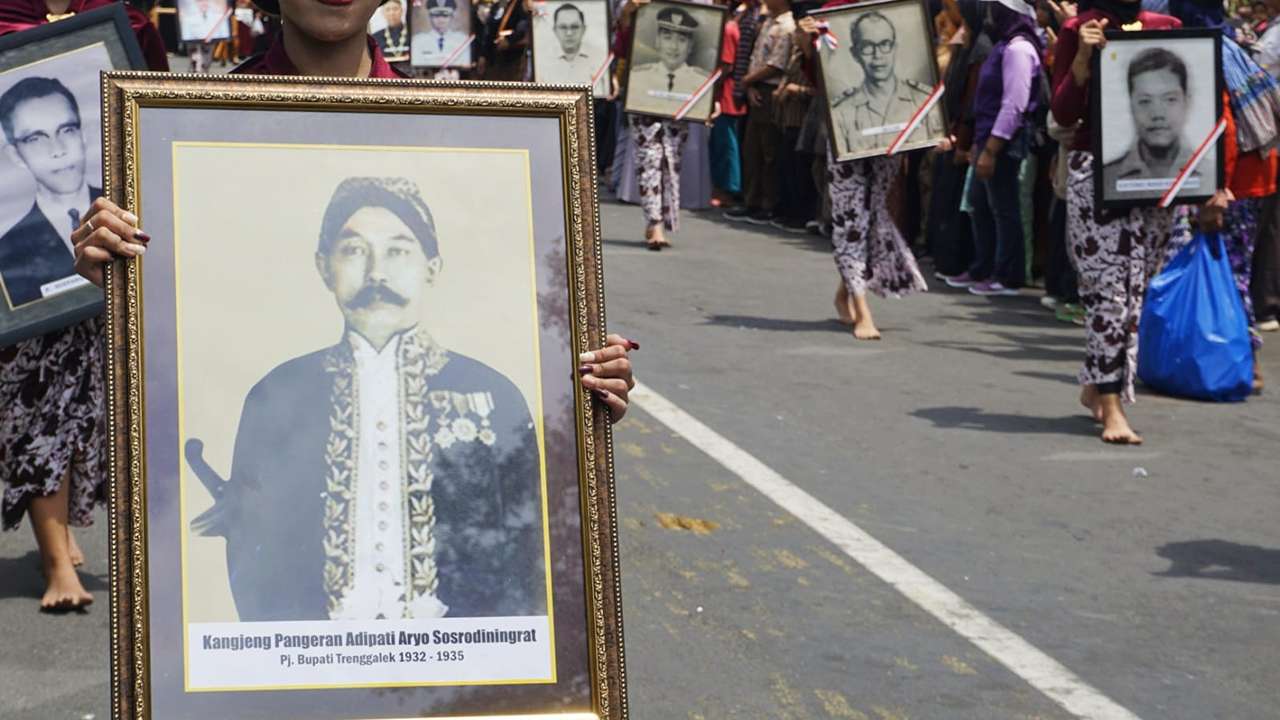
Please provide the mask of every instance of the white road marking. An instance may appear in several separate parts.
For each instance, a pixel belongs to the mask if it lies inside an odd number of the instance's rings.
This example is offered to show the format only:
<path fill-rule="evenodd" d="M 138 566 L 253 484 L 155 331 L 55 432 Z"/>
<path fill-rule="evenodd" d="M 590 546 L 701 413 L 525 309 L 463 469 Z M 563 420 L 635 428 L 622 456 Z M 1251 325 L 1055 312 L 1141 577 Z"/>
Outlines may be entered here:
<path fill-rule="evenodd" d="M 1113 701 L 1046 654 L 990 618 L 841 515 L 645 385 L 638 383 L 629 398 L 638 406 L 835 545 L 847 555 L 957 633 L 963 636 L 1074 716 L 1094 720 L 1138 720 L 1136 715 Z"/>

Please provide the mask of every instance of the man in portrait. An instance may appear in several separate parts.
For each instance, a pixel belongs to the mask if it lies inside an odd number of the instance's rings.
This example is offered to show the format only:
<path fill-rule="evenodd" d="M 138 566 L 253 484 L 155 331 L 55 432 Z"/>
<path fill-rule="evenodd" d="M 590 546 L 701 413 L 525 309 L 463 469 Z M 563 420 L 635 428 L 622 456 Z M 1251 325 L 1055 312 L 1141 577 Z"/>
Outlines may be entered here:
<path fill-rule="evenodd" d="M 413 32 L 412 49 L 414 65 L 430 67 L 441 67 L 458 48 L 468 41 L 468 35 L 460 31 L 451 29 L 457 9 L 456 0 L 426 0 L 425 6 L 429 21 L 429 27 L 425 30 Z M 465 51 L 459 57 L 465 61 L 468 57 Z"/>
<path fill-rule="evenodd" d="M 0 277 L 10 307 L 18 307 L 54 293 L 49 283 L 76 276 L 71 232 L 81 224 L 81 216 L 102 193 L 100 188 L 89 186 L 86 176 L 86 147 L 78 104 L 75 97 L 57 78 L 29 77 L 16 83 L 0 96 L 0 122 L 6 143 L 4 150 L 7 159 L 28 172 L 35 183 L 35 196 L 27 213 L 0 236 Z"/>
<path fill-rule="evenodd" d="M 890 133 L 897 135 L 929 96 L 931 89 L 913 79 L 899 77 L 896 71 L 897 32 L 893 22 L 879 11 L 869 11 L 858 16 L 850 26 L 851 55 L 863 72 L 863 83 L 847 90 L 832 102 L 833 122 L 848 151 L 853 152 L 875 149 L 888 144 L 882 136 Z M 941 131 L 941 125 L 932 111 L 921 126 L 931 136 Z"/>
<path fill-rule="evenodd" d="M 404 10 L 401 0 L 388 0 L 381 7 L 381 12 L 386 22 L 386 26 L 376 33 L 374 37 L 388 62 L 393 63 L 407 62 L 409 58 L 409 39 L 408 30 L 404 22 Z"/>
<path fill-rule="evenodd" d="M 228 15 L 228 6 L 226 0 L 183 0 L 178 8 L 178 17 L 181 28 L 182 40 L 198 42 L 225 38 L 229 35 L 222 30 L 229 29 L 225 22 Z"/>
<path fill-rule="evenodd" d="M 215 498 L 215 506 L 193 521 L 193 529 L 205 535 L 224 536 L 231 590 L 241 621 L 412 618 L 544 615 L 546 608 L 539 441 L 524 396 L 508 378 L 480 362 L 442 347 L 418 325 L 426 290 L 443 270 L 434 220 L 416 185 L 407 179 L 356 177 L 341 182 L 324 212 L 314 264 L 346 322 L 338 343 L 280 364 L 252 387 L 245 400 L 235 440 L 231 476 L 225 483 L 202 459 L 202 442 L 187 440 L 186 460 Z"/>
<path fill-rule="evenodd" d="M 656 47 L 660 61 L 637 66 L 631 74 L 631 87 L 668 105 L 667 110 L 673 113 L 696 92 L 710 74 L 706 71 L 690 66 L 688 62 L 695 49 L 695 33 L 699 25 L 696 19 L 684 9 L 679 7 L 668 7 L 658 11 L 657 20 Z"/>
<path fill-rule="evenodd" d="M 600 59 L 593 56 L 582 47 L 586 29 L 585 14 L 575 5 L 566 2 L 553 13 L 553 31 L 558 42 L 560 51 L 551 65 L 553 79 L 569 82 L 584 82 L 589 80 L 600 64 Z"/>
<path fill-rule="evenodd" d="M 1191 157 L 1194 148 L 1183 137 L 1189 104 L 1187 89 L 1187 69 L 1182 59 L 1164 48 L 1154 47 L 1138 53 L 1130 62 L 1127 72 L 1127 86 L 1134 127 L 1134 142 L 1123 156 L 1103 165 L 1104 188 L 1109 192 L 1162 190 L 1168 187 Z M 1160 187 L 1123 187 L 1143 180 L 1168 180 Z"/>

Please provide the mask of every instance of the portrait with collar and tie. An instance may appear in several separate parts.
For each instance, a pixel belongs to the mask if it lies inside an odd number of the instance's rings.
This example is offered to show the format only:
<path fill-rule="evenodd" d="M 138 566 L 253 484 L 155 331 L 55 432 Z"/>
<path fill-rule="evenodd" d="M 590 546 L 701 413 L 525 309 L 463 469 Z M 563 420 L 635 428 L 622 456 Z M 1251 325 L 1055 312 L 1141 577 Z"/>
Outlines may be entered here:
<path fill-rule="evenodd" d="M 468 0 L 412 0 L 410 17 L 410 60 L 414 67 L 440 68 L 445 67 L 469 67 L 473 62 L 470 44 L 471 4 Z"/>
<path fill-rule="evenodd" d="M 33 194 L 24 181 L 6 182 L 3 192 L 31 193 L 20 199 L 21 217 L 0 219 L 0 289 L 11 311 L 80 285 L 74 266 L 74 249 L 69 236 L 81 224 L 81 216 L 103 190 L 88 183 L 86 134 L 96 135 L 96 128 L 84 128 L 78 98 L 57 78 L 28 75 L 0 92 L 0 125 L 4 140 L 4 156 L 12 168 L 28 176 L 34 186 Z"/>
<path fill-rule="evenodd" d="M 609 21 L 607 0 L 549 0 L 536 10 L 533 19 L 533 60 L 535 81 L 540 83 L 563 84 L 591 84 L 596 97 L 606 97 L 609 92 L 609 67 L 602 67 L 609 56 Z"/>
<path fill-rule="evenodd" d="M 635 19 L 636 33 L 631 52 L 630 70 L 627 80 L 626 112 L 672 117 L 701 89 L 714 71 L 720 47 L 725 12 L 718 6 L 657 0 L 641 7 Z M 713 92 L 705 92 L 686 115 L 689 120 L 703 120 L 711 113 Z"/>

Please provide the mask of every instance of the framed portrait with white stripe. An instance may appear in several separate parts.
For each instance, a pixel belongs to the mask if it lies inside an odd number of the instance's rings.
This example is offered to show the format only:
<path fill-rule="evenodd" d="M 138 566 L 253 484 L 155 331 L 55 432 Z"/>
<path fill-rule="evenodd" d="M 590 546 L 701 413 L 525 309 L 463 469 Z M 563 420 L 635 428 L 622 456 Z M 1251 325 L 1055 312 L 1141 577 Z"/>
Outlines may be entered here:
<path fill-rule="evenodd" d="M 1094 54 L 1091 82 L 1095 200 L 1098 207 L 1115 209 L 1207 201 L 1224 185 L 1224 154 L 1221 150 L 1223 104 L 1221 31 L 1207 29 L 1153 31 L 1106 31 L 1107 45 Z"/>
<path fill-rule="evenodd" d="M 714 111 L 714 92 L 727 11 L 721 6 L 671 0 L 653 0 L 636 10 L 626 81 L 624 110 L 629 113 L 698 122 L 705 122 Z"/>
<path fill-rule="evenodd" d="M 825 93 L 832 151 L 838 162 L 934 146 L 946 137 L 946 123 L 940 97 L 942 91 L 926 0 L 881 0 L 810 13 L 822 30 L 815 46 L 820 69 L 820 83 Z"/>
<path fill-rule="evenodd" d="M 185 43 L 201 43 L 229 39 L 231 35 L 231 25 L 232 9 L 227 0 L 177 0 L 177 11 L 181 40 Z"/>
<path fill-rule="evenodd" d="M 539 83 L 560 84 L 591 84 L 595 97 L 602 98 L 609 95 L 611 55 L 609 45 L 610 36 L 608 0 L 548 0 L 534 4 L 532 23 L 534 81 Z"/>
<path fill-rule="evenodd" d="M 123 7 L 112 5 L 0 38 L 0 127 L 3 131 L 0 155 L 0 348 L 70 325 L 102 312 L 102 292 L 76 274 L 70 237 L 93 200 L 102 194 L 100 70 L 146 68 Z"/>

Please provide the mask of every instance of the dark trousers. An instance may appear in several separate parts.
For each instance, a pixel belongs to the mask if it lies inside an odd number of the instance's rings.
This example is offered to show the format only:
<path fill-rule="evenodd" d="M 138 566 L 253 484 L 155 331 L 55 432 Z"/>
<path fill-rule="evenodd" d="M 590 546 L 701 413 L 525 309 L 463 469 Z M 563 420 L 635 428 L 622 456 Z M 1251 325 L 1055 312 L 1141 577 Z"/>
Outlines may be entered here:
<path fill-rule="evenodd" d="M 1258 233 L 1254 253 L 1250 291 L 1253 301 L 1256 318 L 1260 321 L 1280 318 L 1280 192 L 1264 198 L 1259 219 Z"/>
<path fill-rule="evenodd" d="M 929 251 L 933 258 L 935 270 L 945 275 L 958 275 L 966 271 L 973 259 L 972 226 L 968 217 L 960 208 L 968 165 L 956 165 L 954 161 L 954 150 L 938 155 L 935 163 L 926 237 Z"/>
<path fill-rule="evenodd" d="M 787 220 L 808 222 L 816 217 L 816 195 L 811 172 L 813 155 L 797 150 L 801 128 L 797 126 L 782 128 L 782 142 L 779 152 L 780 190 L 780 203 L 777 211 Z"/>
<path fill-rule="evenodd" d="M 1045 268 L 1045 286 L 1047 294 L 1063 302 L 1072 303 L 1079 303 L 1079 298 L 1076 273 L 1069 260 L 1066 239 L 1066 202 L 1055 195 L 1050 206 L 1048 224 L 1048 244 Z"/>
<path fill-rule="evenodd" d="M 981 181 L 975 176 L 971 186 L 970 202 L 973 208 L 972 217 L 975 257 L 967 272 L 975 280 L 992 280 L 1011 288 L 1020 288 L 1025 282 L 1025 241 L 1022 226 L 1018 175 L 1020 160 L 1013 159 L 1003 152 L 996 160 L 993 176 L 989 180 Z"/>
<path fill-rule="evenodd" d="M 612 166 L 615 153 L 618 103 L 601 98 L 596 98 L 594 102 L 595 127 L 596 131 L 597 167 L 598 174 L 605 175 L 607 170 Z"/>
<path fill-rule="evenodd" d="M 771 93 L 772 89 L 763 85 L 760 92 L 765 101 L 759 106 L 750 107 L 744 139 L 744 162 L 742 170 L 745 194 L 745 205 L 752 210 L 774 211 L 778 205 L 780 197 L 780 178 L 778 158 L 782 137 L 781 129 L 773 120 Z"/>

